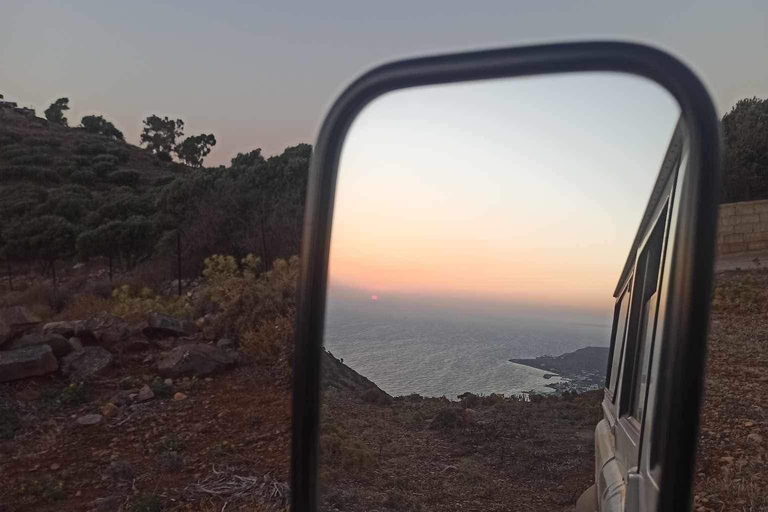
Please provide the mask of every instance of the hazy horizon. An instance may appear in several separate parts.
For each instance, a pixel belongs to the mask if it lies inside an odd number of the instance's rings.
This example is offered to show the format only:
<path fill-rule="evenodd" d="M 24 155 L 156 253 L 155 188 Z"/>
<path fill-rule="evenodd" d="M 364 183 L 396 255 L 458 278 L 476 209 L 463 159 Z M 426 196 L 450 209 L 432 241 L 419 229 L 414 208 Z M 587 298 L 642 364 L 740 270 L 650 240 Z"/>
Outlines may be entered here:
<path fill-rule="evenodd" d="M 0 91 L 10 100 L 35 107 L 39 114 L 55 99 L 66 95 L 71 101 L 67 116 L 73 126 L 86 114 L 101 114 L 116 125 L 131 143 L 138 144 L 143 119 L 152 114 L 184 119 L 187 134 L 214 133 L 218 141 L 205 165 L 227 164 L 238 153 L 260 148 L 270 156 L 300 142 L 313 143 L 322 119 L 336 96 L 360 74 L 378 64 L 412 56 L 537 43 L 592 39 L 620 39 L 647 43 L 668 50 L 693 67 L 709 87 L 721 115 L 743 97 L 768 96 L 768 67 L 756 64 L 763 62 L 768 44 L 768 4 L 745 0 L 725 4 L 717 1 L 653 2 L 610 4 L 603 2 L 489 2 L 471 9 L 462 1 L 371 4 L 352 2 L 297 5 L 267 3 L 149 2 L 112 3 L 84 0 L 68 6 L 40 0 L 8 0 L 0 10 Z"/>
<path fill-rule="evenodd" d="M 528 307 L 599 313 L 612 310 L 613 294 L 679 116 L 679 107 L 669 93 L 651 81 L 626 74 L 593 72 L 485 81 L 415 88 L 390 93 L 372 101 L 352 123 L 341 153 L 335 199 L 329 267 L 330 285 L 368 290 L 368 295 L 412 294 L 430 297 L 463 297 Z"/>

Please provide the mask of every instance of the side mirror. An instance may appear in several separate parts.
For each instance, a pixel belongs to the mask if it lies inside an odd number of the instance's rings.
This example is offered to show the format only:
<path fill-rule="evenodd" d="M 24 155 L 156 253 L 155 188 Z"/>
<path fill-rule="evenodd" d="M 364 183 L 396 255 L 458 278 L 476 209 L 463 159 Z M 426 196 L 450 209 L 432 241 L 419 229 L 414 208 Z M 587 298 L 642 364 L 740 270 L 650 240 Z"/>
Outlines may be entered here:
<path fill-rule="evenodd" d="M 634 44 L 601 42 L 537 46 L 422 58 L 385 65 L 362 76 L 339 97 L 325 120 L 313 156 L 306 209 L 295 358 L 293 412 L 293 511 L 318 511 L 320 485 L 341 489 L 376 485 L 370 495 L 416 503 L 410 480 L 423 477 L 422 489 L 436 485 L 428 474 L 487 465 L 477 477 L 503 504 L 482 495 L 465 504 L 454 501 L 432 503 L 440 508 L 526 508 L 578 505 L 578 510 L 688 510 L 690 501 L 712 277 L 721 152 L 717 114 L 703 85 L 685 65 L 662 51 Z M 445 468 L 406 468 L 414 459 L 384 454 L 384 448 L 411 437 L 436 443 L 424 456 L 439 459 Z M 564 461 L 565 448 L 546 464 L 570 469 L 523 483 L 539 470 L 530 457 L 548 458 L 558 443 L 572 443 L 587 458 Z M 563 399 L 597 412 L 598 419 L 557 421 Z M 440 455 L 438 447 L 464 442 L 457 432 L 472 439 L 470 451 Z M 344 404 L 352 404 L 358 438 L 347 437 Z M 321 453 L 321 412 L 324 428 L 336 435 Z M 360 453 L 344 456 L 345 439 L 360 447 Z M 351 509 L 377 505 L 358 496 Z M 512 432 L 508 426 L 522 418 L 529 423 Z M 530 502 L 523 488 L 544 494 Z M 416 419 L 386 423 L 407 413 Z"/>

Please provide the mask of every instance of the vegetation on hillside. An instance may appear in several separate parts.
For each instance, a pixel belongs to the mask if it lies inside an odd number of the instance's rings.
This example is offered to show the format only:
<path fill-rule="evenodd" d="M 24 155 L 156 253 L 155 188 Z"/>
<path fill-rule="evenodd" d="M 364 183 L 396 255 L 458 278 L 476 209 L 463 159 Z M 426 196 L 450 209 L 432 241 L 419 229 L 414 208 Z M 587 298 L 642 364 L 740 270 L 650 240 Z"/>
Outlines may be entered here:
<path fill-rule="evenodd" d="M 63 128 L 66 122 L 54 122 L 60 129 L 37 120 L 8 115 L 0 125 L 0 255 L 6 273 L 34 270 L 56 282 L 56 263 L 62 260 L 72 263 L 101 257 L 113 270 L 129 271 L 143 265 L 157 270 L 156 279 L 173 279 L 179 271 L 173 263 L 180 259 L 182 276 L 199 276 L 206 256 L 225 252 L 240 261 L 248 254 L 256 254 L 267 268 L 273 260 L 297 255 L 303 214 L 304 197 L 311 146 L 304 144 L 288 148 L 280 155 L 264 159 L 259 149 L 233 158 L 230 167 L 204 168 L 201 163 L 217 140 L 211 135 L 192 136 L 176 143 L 183 134 L 184 121 L 148 116 L 141 138 L 152 154 L 124 143 L 123 134 L 101 116 L 85 116 L 78 129 Z M 168 161 L 172 150 L 193 168 Z M 60 114 L 68 104 L 59 100 L 50 107 Z"/>

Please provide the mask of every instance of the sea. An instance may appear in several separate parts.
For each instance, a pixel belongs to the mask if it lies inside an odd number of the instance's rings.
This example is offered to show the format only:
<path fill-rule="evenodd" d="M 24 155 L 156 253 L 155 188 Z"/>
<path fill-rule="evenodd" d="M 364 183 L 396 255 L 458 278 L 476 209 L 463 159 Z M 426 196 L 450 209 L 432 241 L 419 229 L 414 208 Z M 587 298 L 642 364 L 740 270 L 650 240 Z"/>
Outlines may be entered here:
<path fill-rule="evenodd" d="M 518 395 L 529 393 L 550 393 L 554 390 L 546 385 L 563 380 L 549 372 L 510 362 L 509 358 L 531 358 L 547 355 L 556 356 L 589 346 L 608 346 L 610 332 L 609 315 L 576 315 L 561 311 L 539 310 L 528 308 L 524 311 L 495 306 L 488 308 L 474 303 L 470 308 L 458 303 L 434 304 L 427 300 L 389 300 L 367 297 L 328 299 L 324 343 L 326 349 L 353 369 L 371 380 L 393 397 L 415 393 L 423 396 L 455 398 L 462 393 Z"/>

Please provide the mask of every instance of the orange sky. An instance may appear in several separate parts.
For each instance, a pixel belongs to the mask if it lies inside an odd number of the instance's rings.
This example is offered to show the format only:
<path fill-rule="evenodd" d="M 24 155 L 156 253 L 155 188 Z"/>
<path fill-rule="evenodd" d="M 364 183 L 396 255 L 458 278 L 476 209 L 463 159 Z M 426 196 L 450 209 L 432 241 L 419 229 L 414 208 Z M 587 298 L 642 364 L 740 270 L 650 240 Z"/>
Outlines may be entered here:
<path fill-rule="evenodd" d="M 330 267 L 330 286 L 343 285 L 379 294 L 402 293 L 473 296 L 529 304 L 599 311 L 610 308 L 613 291 L 680 110 L 669 95 L 653 83 L 625 75 L 589 73 L 414 89 L 385 95 L 368 106 L 351 127 L 341 158 L 333 224 Z"/>

